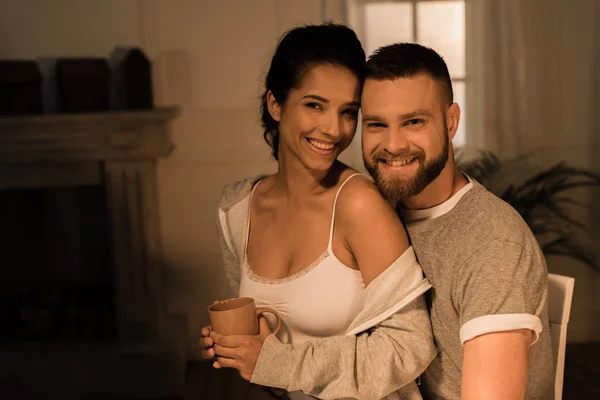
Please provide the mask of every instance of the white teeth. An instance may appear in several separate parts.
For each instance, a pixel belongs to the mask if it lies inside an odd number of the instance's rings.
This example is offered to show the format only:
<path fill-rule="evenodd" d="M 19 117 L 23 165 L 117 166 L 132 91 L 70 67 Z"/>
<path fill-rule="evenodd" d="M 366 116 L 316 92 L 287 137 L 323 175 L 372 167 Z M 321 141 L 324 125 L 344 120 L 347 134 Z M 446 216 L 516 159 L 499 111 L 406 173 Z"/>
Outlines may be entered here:
<path fill-rule="evenodd" d="M 333 148 L 334 146 L 335 145 L 330 143 L 328 144 L 327 144 L 319 142 L 313 141 L 315 140 L 308 139 L 309 143 L 315 147 L 316 147 L 323 150 L 329 150 Z"/>
<path fill-rule="evenodd" d="M 387 164 L 395 167 L 402 166 L 406 165 L 414 160 L 414 158 L 411 159 L 398 161 L 386 161 Z"/>

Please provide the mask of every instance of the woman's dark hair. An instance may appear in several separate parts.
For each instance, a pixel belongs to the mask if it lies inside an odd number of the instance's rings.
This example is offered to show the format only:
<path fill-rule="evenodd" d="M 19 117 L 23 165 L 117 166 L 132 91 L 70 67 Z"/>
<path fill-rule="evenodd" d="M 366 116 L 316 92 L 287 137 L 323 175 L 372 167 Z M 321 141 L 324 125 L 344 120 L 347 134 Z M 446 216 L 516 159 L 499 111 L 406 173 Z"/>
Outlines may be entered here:
<path fill-rule="evenodd" d="M 330 23 L 319 25 L 310 25 L 294 28 L 283 35 L 278 44 L 265 80 L 265 90 L 261 99 L 262 125 L 264 129 L 264 138 L 271 148 L 273 157 L 278 160 L 279 130 L 279 123 L 272 118 L 267 107 L 267 92 L 271 91 L 279 105 L 283 106 L 286 101 L 290 91 L 298 87 L 306 73 L 314 66 L 323 64 L 347 68 L 362 82 L 364 78 L 366 56 L 361 44 L 353 30 L 347 26 Z"/>

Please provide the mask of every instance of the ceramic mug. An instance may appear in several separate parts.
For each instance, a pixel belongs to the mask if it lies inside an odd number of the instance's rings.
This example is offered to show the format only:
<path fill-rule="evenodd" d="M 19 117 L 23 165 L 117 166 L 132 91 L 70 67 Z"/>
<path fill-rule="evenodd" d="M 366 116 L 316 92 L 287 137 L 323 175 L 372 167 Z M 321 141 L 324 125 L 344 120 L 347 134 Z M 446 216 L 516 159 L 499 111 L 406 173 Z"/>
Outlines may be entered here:
<path fill-rule="evenodd" d="M 266 313 L 271 313 L 275 315 L 277 319 L 277 323 L 273 333 L 277 333 L 281 326 L 281 318 L 275 310 L 267 307 L 256 307 L 254 299 L 247 297 L 239 297 L 215 302 L 207 309 L 212 330 L 222 335 L 257 335 L 259 332 L 259 326 L 258 321 L 261 314 Z"/>

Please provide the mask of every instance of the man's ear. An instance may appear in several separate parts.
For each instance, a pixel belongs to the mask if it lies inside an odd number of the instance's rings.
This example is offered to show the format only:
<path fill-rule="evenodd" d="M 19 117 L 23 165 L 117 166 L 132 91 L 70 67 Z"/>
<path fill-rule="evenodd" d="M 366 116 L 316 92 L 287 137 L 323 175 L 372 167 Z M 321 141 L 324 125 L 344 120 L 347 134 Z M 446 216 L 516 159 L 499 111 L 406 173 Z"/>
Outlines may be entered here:
<path fill-rule="evenodd" d="M 457 103 L 453 103 L 449 108 L 446 114 L 446 123 L 448 130 L 449 141 L 452 141 L 458 129 L 459 124 L 460 120 L 460 113 L 461 113 L 459 105 Z"/>
<path fill-rule="evenodd" d="M 267 93 L 267 99 L 266 97 L 267 107 L 269 112 L 271 116 L 275 121 L 279 122 L 281 117 L 281 108 L 271 90 L 270 89 Z"/>

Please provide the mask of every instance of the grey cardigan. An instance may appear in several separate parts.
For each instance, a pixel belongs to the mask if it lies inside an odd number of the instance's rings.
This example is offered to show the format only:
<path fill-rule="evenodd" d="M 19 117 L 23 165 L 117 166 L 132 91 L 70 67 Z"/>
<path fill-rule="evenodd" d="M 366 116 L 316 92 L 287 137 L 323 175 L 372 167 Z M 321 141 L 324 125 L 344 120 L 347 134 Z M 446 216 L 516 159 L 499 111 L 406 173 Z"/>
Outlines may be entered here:
<path fill-rule="evenodd" d="M 356 398 L 361 400 L 380 399 L 422 399 L 414 381 L 426 368 L 438 353 L 434 344 L 428 312 L 423 294 L 431 287 L 416 260 L 412 246 L 389 267 L 367 286 L 364 307 L 349 327 L 345 335 L 317 339 L 296 345 L 282 344 L 275 335 L 270 335 L 264 342 L 251 382 L 262 385 L 281 388 L 291 391 L 299 390 L 309 395 L 324 399 Z M 230 184 L 224 188 L 217 213 L 217 223 L 220 234 L 220 242 L 226 274 L 234 296 L 238 296 L 249 213 L 249 200 L 252 186 L 265 175 L 261 175 Z"/>

